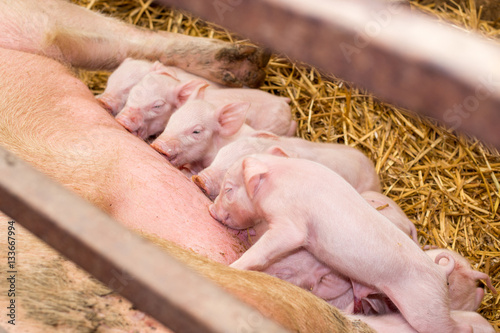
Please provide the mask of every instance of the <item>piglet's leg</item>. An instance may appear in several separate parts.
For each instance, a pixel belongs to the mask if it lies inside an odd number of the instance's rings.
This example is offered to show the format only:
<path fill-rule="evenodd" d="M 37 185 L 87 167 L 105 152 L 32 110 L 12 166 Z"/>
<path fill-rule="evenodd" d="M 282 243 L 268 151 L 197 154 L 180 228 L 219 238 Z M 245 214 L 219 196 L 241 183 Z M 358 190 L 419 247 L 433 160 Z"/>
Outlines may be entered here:
<path fill-rule="evenodd" d="M 230 265 L 230 267 L 247 270 L 263 270 L 274 261 L 280 257 L 304 245 L 305 245 L 305 236 L 306 234 L 295 228 L 295 226 L 291 223 L 285 223 L 283 227 L 283 223 L 280 227 L 274 227 L 271 225 L 270 229 L 264 233 L 260 239 L 237 260 Z"/>
<path fill-rule="evenodd" d="M 269 59 L 269 53 L 252 46 L 236 45 L 216 40 L 163 32 L 158 33 L 132 26 L 116 19 L 99 14 L 62 0 L 37 1 L 33 0 L 17 0 L 0 3 L 0 46 L 45 55 L 69 63 L 74 66 L 90 69 L 114 69 L 127 57 L 157 60 L 169 65 L 177 66 L 211 80 L 231 86 L 247 86 L 256 87 L 261 84 L 265 76 L 264 69 Z"/>

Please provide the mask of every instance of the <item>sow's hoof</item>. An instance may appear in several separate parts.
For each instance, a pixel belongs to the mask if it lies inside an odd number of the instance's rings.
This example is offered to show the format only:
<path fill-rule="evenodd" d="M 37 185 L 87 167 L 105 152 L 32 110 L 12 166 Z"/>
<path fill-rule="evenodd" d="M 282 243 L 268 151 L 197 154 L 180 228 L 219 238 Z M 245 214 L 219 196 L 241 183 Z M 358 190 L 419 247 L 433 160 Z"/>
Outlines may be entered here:
<path fill-rule="evenodd" d="M 215 57 L 220 64 L 222 71 L 221 73 L 222 77 L 220 78 L 225 85 L 234 87 L 243 86 L 254 88 L 261 86 L 265 78 L 266 74 L 264 69 L 267 65 L 271 55 L 270 51 L 248 45 L 231 45 L 220 50 Z"/>

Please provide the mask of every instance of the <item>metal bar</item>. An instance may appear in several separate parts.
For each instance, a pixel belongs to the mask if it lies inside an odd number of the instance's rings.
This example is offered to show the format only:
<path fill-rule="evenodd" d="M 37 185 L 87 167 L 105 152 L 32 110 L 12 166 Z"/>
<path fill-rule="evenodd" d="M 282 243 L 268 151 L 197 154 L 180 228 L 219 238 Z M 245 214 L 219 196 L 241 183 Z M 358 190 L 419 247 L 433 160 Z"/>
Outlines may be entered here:
<path fill-rule="evenodd" d="M 179 7 L 203 18 L 221 25 L 287 56 L 307 63 L 368 90 L 382 100 L 434 118 L 453 130 L 458 129 L 500 148 L 500 65 L 500 47 L 478 35 L 442 24 L 422 14 L 414 13 L 402 6 L 380 1 L 322 0 L 218 0 L 211 1 L 192 0 L 156 0 L 161 4 Z"/>
<path fill-rule="evenodd" d="M 26 164 L 11 153 L 0 147 L 0 209 L 57 250 L 89 272 L 106 285 L 121 294 L 135 304 L 137 308 L 151 315 L 166 326 L 179 333 L 223 332 L 228 333 L 241 331 L 238 326 L 250 316 L 256 315 L 257 311 L 191 270 L 178 261 L 134 234 L 116 222 L 106 214 Z M 289 332 L 268 319 L 264 319 L 260 328 L 264 332 L 284 333 Z"/>

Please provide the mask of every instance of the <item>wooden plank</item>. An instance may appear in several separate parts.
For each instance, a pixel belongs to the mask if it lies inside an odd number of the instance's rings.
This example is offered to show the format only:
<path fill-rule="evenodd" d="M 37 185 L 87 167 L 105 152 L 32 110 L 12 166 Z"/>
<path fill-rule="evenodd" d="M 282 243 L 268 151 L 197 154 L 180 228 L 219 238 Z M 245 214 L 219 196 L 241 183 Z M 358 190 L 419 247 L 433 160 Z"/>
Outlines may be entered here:
<path fill-rule="evenodd" d="M 434 118 L 453 130 L 458 129 L 500 148 L 500 65 L 500 47 L 478 35 L 439 23 L 428 17 L 411 11 L 403 6 L 378 1 L 326 0 L 221 0 L 208 1 L 187 0 L 156 0 L 162 4 L 182 8 L 209 21 L 217 23 L 276 51 L 312 65 L 369 91 L 382 100 Z"/>
<path fill-rule="evenodd" d="M 247 318 L 257 315 L 258 312 L 191 270 L 184 265 L 123 227 L 103 212 L 31 167 L 0 146 L 0 210 L 14 219 L 57 250 L 93 275 L 102 282 L 128 299 L 139 309 L 151 315 L 167 327 L 178 333 L 189 332 L 195 333 L 206 332 L 241 332 L 241 323 L 245 323 Z M 258 331 L 282 333 L 288 332 L 270 320 L 264 317 Z"/>

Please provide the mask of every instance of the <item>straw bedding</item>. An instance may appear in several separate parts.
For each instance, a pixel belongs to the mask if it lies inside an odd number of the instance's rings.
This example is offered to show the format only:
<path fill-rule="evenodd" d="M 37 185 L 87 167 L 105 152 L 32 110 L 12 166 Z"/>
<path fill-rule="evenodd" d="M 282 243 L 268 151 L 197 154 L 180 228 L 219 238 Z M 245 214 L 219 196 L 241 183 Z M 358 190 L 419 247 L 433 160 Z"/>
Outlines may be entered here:
<path fill-rule="evenodd" d="M 308 140 L 346 144 L 362 150 L 373 160 L 382 181 L 384 193 L 396 201 L 417 227 L 419 240 L 422 245 L 430 244 L 453 249 L 468 258 L 475 269 L 488 273 L 491 277 L 494 285 L 500 290 L 500 183 L 500 156 L 496 150 L 486 147 L 472 138 L 453 134 L 434 122 L 388 105 L 340 80 L 323 75 L 310 66 L 294 63 L 281 56 L 273 56 L 268 67 L 268 77 L 262 89 L 273 93 L 291 98 L 293 114 L 299 125 L 297 135 Z M 208 24 L 179 11 L 171 11 L 154 5 L 151 0 L 73 0 L 78 4 L 147 28 L 234 41 L 238 38 L 219 27 Z M 500 24 L 479 19 L 479 9 L 472 5 L 461 7 L 450 2 L 439 5 L 420 3 L 414 0 L 411 7 L 425 12 L 439 20 L 446 20 L 457 26 L 470 30 L 476 30 L 490 38 L 500 38 Z M 487 292 L 479 312 L 492 323 L 496 330 L 500 331 L 500 297 Z M 96 94 L 103 91 L 109 73 L 81 71 L 80 76 Z"/>

